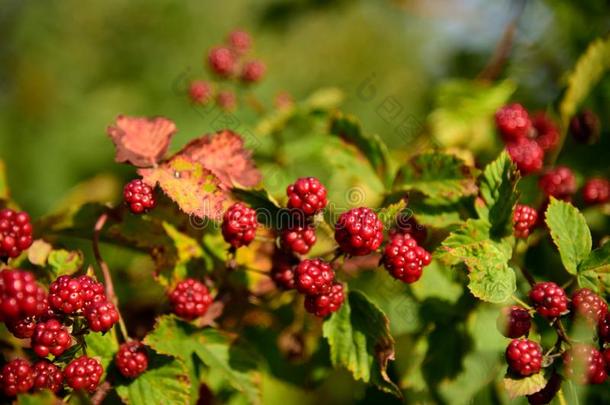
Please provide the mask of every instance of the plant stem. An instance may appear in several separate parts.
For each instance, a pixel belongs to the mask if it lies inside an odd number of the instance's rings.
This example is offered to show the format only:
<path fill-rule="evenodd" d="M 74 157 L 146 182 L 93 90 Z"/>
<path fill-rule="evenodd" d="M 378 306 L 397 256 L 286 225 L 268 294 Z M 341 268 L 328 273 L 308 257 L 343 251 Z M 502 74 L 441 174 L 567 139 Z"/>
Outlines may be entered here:
<path fill-rule="evenodd" d="M 520 269 L 523 275 L 530 285 L 530 286 L 534 286 L 536 283 L 534 278 L 524 266 L 520 266 Z"/>
<path fill-rule="evenodd" d="M 533 311 L 534 309 L 529 305 L 514 295 L 512 295 L 513 300 L 514 300 L 519 304 L 525 308 L 529 311 Z"/>
<path fill-rule="evenodd" d="M 119 327 L 125 341 L 129 341 L 130 340 L 121 312 L 120 314 L 118 299 L 115 292 L 113 283 L 109 267 L 102 257 L 99 248 L 99 242 L 100 234 L 106 223 L 109 217 L 108 210 L 100 215 L 94 227 L 94 232 L 92 241 L 94 256 L 102 272 L 104 278 L 106 289 L 106 294 L 108 298 L 114 305 L 119 315 Z"/>
<path fill-rule="evenodd" d="M 567 405 L 567 403 L 562 389 L 560 388 L 557 394 L 557 395 L 560 405 Z"/>
<path fill-rule="evenodd" d="M 91 398 L 91 403 L 94 405 L 100 405 L 103 401 L 112 387 L 110 383 L 106 381 L 99 385 L 97 389 Z"/>

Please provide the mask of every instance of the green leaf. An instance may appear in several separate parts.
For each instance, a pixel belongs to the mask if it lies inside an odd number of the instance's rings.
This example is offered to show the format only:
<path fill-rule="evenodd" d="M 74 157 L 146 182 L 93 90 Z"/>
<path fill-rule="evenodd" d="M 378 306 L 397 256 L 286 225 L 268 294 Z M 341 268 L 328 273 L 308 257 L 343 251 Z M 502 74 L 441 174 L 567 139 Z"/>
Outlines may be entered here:
<path fill-rule="evenodd" d="M 433 137 L 442 147 L 457 147 L 466 148 L 476 152 L 493 150 L 497 141 L 496 132 L 493 117 L 497 109 L 505 104 L 515 89 L 515 85 L 509 81 L 501 82 L 495 85 L 468 80 L 453 80 L 443 83 L 436 91 L 435 108 L 428 118 Z"/>
<path fill-rule="evenodd" d="M 232 195 L 238 200 L 244 202 L 257 211 L 257 218 L 260 223 L 266 225 L 276 228 L 281 227 L 284 222 L 289 220 L 289 211 L 281 208 L 279 203 L 264 189 L 249 189 L 236 187 L 232 189 Z"/>
<path fill-rule="evenodd" d="M 513 209 L 518 199 L 517 186 L 519 175 L 516 167 L 505 150 L 497 159 L 486 166 L 480 178 L 480 194 L 484 204 L 477 204 L 476 207 L 480 218 L 485 219 L 491 223 L 491 235 L 500 237 L 512 234 L 512 223 Z"/>
<path fill-rule="evenodd" d="M 169 404 L 176 405 L 185 405 L 190 403 L 190 384 L 199 385 L 190 381 L 187 368 L 181 361 L 167 356 L 163 356 L 152 353 L 149 356 L 149 365 L 147 371 L 136 378 L 132 380 L 121 379 L 120 383 L 116 386 L 116 390 L 120 398 L 127 404 L 142 405 L 156 404 L 163 405 Z"/>
<path fill-rule="evenodd" d="M 171 224 L 164 221 L 162 225 L 168 237 L 172 240 L 176 255 L 170 257 L 171 261 L 168 266 L 159 267 L 155 278 L 162 286 L 169 286 L 173 285 L 179 281 L 185 279 L 188 275 L 188 266 L 193 260 L 202 259 L 204 255 L 203 250 L 197 241 L 189 236 L 181 232 Z M 170 252 L 173 253 L 174 249 Z"/>
<path fill-rule="evenodd" d="M 58 403 L 58 399 L 49 390 L 45 390 L 31 394 L 20 394 L 17 399 L 17 405 L 54 405 Z"/>
<path fill-rule="evenodd" d="M 562 262 L 567 270 L 570 274 L 576 275 L 580 264 L 589 255 L 592 245 L 592 241 L 591 234 L 584 217 L 574 206 L 569 203 L 552 198 L 546 212 L 546 222 L 549 228 L 554 243 L 558 247 Z"/>
<path fill-rule="evenodd" d="M 563 127 L 567 128 L 570 118 L 577 112 L 580 105 L 586 98 L 592 89 L 602 77 L 610 67 L 610 38 L 599 38 L 592 42 L 578 60 L 573 70 L 570 74 L 567 81 L 567 88 L 559 107 Z"/>
<path fill-rule="evenodd" d="M 158 319 L 154 330 L 146 336 L 144 342 L 159 353 L 174 356 L 182 360 L 186 363 L 190 362 L 194 354 L 207 366 L 222 374 L 235 389 L 245 394 L 251 403 L 260 403 L 260 393 L 257 385 L 258 377 L 256 359 L 254 355 L 235 343 L 232 339 L 218 331 L 210 328 L 200 329 L 189 323 L 180 320 L 173 316 L 163 316 Z"/>
<path fill-rule="evenodd" d="M 0 160 L 0 200 L 5 199 L 3 200 L 8 200 L 10 197 L 7 179 L 6 175 L 5 164 L 3 160 Z"/>
<path fill-rule="evenodd" d="M 53 249 L 52 245 L 48 243 L 41 239 L 36 239 L 32 244 L 28 250 L 28 260 L 33 264 L 39 266 L 45 266 L 47 262 L 47 258 Z"/>
<path fill-rule="evenodd" d="M 467 166 L 465 162 L 455 155 L 438 152 L 426 152 L 416 156 L 406 165 L 400 168 L 394 183 L 394 191 L 402 191 L 417 190 L 434 199 L 454 201 L 464 196 L 476 194 L 477 190 L 474 178 L 474 168 Z"/>
<path fill-rule="evenodd" d="M 84 336 L 87 347 L 87 354 L 92 357 L 99 357 L 105 371 L 109 369 L 108 368 L 119 348 L 117 341 L 115 329 L 113 329 L 105 334 L 97 333 L 90 333 Z"/>
<path fill-rule="evenodd" d="M 579 273 L 586 271 L 592 271 L 598 273 L 610 273 L 610 242 L 606 242 L 603 246 L 599 248 L 592 251 L 580 264 L 578 269 Z"/>
<path fill-rule="evenodd" d="M 329 110 L 338 107 L 343 102 L 344 94 L 341 89 L 334 87 L 328 87 L 319 89 L 312 93 L 304 102 L 304 107 L 309 110 L 322 111 Z"/>
<path fill-rule="evenodd" d="M 547 381 L 543 373 L 537 373 L 528 377 L 516 378 L 508 375 L 503 379 L 504 386 L 510 398 L 513 399 L 517 397 L 533 394 L 539 391 L 546 386 Z"/>
<path fill-rule="evenodd" d="M 345 367 L 350 371 L 355 379 L 374 383 L 379 389 L 402 398 L 401 390 L 389 379 L 386 370 L 388 361 L 394 357 L 394 340 L 390 333 L 388 319 L 382 311 L 363 294 L 357 291 L 353 291 L 348 293 L 348 298 L 339 311 L 333 314 L 323 325 L 323 335 L 329 341 L 331 361 L 334 367 Z"/>
<path fill-rule="evenodd" d="M 390 205 L 380 210 L 378 215 L 382 222 L 385 230 L 390 230 L 396 223 L 396 218 L 407 206 L 406 202 L 403 199 L 398 202 Z"/>
<path fill-rule="evenodd" d="M 389 186 L 390 159 L 388 149 L 386 145 L 378 135 L 370 135 L 363 132 L 360 124 L 356 118 L 352 116 L 338 112 L 331 118 L 330 127 L 330 133 L 339 136 L 345 141 L 356 146 L 367 159 L 383 183 Z"/>
<path fill-rule="evenodd" d="M 446 228 L 464 223 L 459 212 L 464 210 L 464 201 L 461 200 L 453 203 L 443 204 L 436 204 L 428 199 L 424 199 L 420 201 L 414 200 L 409 200 L 409 207 L 413 212 L 418 222 L 422 225 L 437 228 Z M 463 200 L 469 199 L 468 197 Z"/>
<path fill-rule="evenodd" d="M 82 252 L 78 251 L 71 251 L 60 249 L 60 250 L 52 250 L 48 257 L 48 264 L 51 268 L 56 278 L 62 275 L 70 275 L 75 273 L 83 266 L 84 260 Z"/>

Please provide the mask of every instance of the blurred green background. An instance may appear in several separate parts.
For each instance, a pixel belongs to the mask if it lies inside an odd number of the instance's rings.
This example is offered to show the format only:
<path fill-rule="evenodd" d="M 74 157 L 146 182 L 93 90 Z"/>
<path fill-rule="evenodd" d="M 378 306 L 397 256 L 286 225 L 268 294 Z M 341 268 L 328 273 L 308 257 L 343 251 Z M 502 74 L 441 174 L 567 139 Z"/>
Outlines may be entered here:
<path fill-rule="evenodd" d="M 419 134 L 428 134 L 429 114 L 435 107 L 439 89 L 450 79 L 474 79 L 485 69 L 508 25 L 524 3 L 511 54 L 498 79 L 510 78 L 515 93 L 511 96 L 533 110 L 550 108 L 562 93 L 565 75 L 593 39 L 607 34 L 610 24 L 610 8 L 604 0 L 589 0 L 585 2 L 481 0 L 439 1 L 354 1 L 340 0 L 172 1 L 168 0 L 46 1 L 0 0 L 0 159 L 5 161 L 13 199 L 36 218 L 53 209 L 78 183 L 104 173 L 122 180 L 134 177 L 132 169 L 114 163 L 114 148 L 104 131 L 117 115 L 164 115 L 176 122 L 179 130 L 171 145 L 174 152 L 191 138 L 212 131 L 215 124 L 190 105 L 183 87 L 185 78 L 209 76 L 203 63 L 208 49 L 221 41 L 236 26 L 253 33 L 256 55 L 268 64 L 267 78 L 252 91 L 269 111 L 278 92 L 287 91 L 297 100 L 303 100 L 320 88 L 337 87 L 344 92 L 343 110 L 359 117 L 366 131 L 379 134 L 398 157 L 409 152 Z M 491 358 L 468 356 L 465 367 L 487 374 L 485 363 L 494 364 L 506 341 L 493 330 L 493 339 L 469 342 L 466 333 L 484 333 L 494 323 L 498 308 L 483 305 L 476 318 L 465 320 L 443 307 L 445 300 L 456 303 L 461 290 L 442 292 L 450 296 L 435 297 L 435 290 L 443 279 L 429 278 L 413 289 L 416 297 L 429 300 L 427 309 L 444 324 L 432 341 L 444 346 L 443 354 L 468 345 L 484 345 L 473 349 L 492 352 Z M 266 403 L 280 403 L 290 397 L 296 403 L 318 403 L 322 397 L 329 403 L 390 401 L 372 388 L 354 382 L 346 371 L 337 371 L 313 394 L 265 376 L 263 395 Z M 610 138 L 605 133 L 595 155 L 586 147 L 573 148 L 569 159 L 580 161 L 579 174 L 608 173 L 607 152 Z M 434 381 L 445 398 L 461 391 L 477 403 L 492 403 L 491 390 L 476 393 L 480 387 L 475 381 Z M 585 103 L 601 116 L 603 128 L 609 128 L 610 84 L 606 78 Z M 408 306 L 403 321 L 392 325 L 397 336 L 397 356 L 413 343 L 407 333 L 419 328 L 416 310 Z M 414 373 L 416 380 L 400 382 L 412 392 L 411 402 L 417 402 L 417 389 L 435 377 L 423 371 Z M 456 376 L 460 366 L 436 356 L 426 368 L 446 367 L 444 375 Z M 234 113 L 246 128 L 254 128 L 260 117 L 245 108 Z M 390 100 L 395 109 L 393 119 L 383 114 L 383 103 Z M 395 365 L 402 370 L 419 367 L 418 359 Z M 164 294 L 160 288 L 145 291 L 155 300 Z M 397 131 L 398 124 L 407 122 L 411 129 L 406 135 Z M 140 286 L 147 274 L 140 274 L 130 284 Z M 108 261 L 120 263 L 123 258 L 118 250 Z M 466 331 L 453 329 L 457 319 L 464 322 Z M 361 287 L 372 291 L 370 280 L 364 280 Z M 391 313 L 393 320 L 403 316 L 399 313 Z M 380 305 L 390 312 L 393 304 Z"/>

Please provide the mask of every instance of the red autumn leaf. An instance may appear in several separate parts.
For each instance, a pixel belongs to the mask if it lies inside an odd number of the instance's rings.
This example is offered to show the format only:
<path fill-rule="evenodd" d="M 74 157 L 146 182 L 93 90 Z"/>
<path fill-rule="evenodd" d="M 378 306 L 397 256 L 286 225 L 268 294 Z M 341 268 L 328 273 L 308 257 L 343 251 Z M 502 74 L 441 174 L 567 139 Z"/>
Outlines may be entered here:
<path fill-rule="evenodd" d="M 246 187 L 252 187 L 257 185 L 262 179 L 262 175 L 256 167 L 251 157 L 252 152 L 244 148 L 243 139 L 237 134 L 228 130 L 224 130 L 212 135 L 205 135 L 190 142 L 177 155 L 187 156 L 195 161 L 199 162 L 207 169 L 214 173 L 221 182 L 224 188 L 229 188 L 235 185 Z"/>
<path fill-rule="evenodd" d="M 116 155 L 115 160 L 118 162 L 126 162 L 138 167 L 148 167 L 153 166 L 161 161 L 167 150 L 172 137 L 177 130 L 175 124 L 171 121 L 162 117 L 149 118 L 143 117 L 130 117 L 121 115 L 117 117 L 115 125 L 109 126 L 107 132 L 116 146 Z"/>
<path fill-rule="evenodd" d="M 217 177 L 198 162 L 192 160 L 185 156 L 177 155 L 168 161 L 155 168 L 138 169 L 138 173 L 143 177 L 143 181 L 152 186 L 159 185 L 167 196 L 177 203 L 180 209 L 186 213 L 201 218 L 209 218 L 215 220 L 220 220 L 226 207 L 230 202 L 228 193 L 220 189 L 220 183 Z"/>

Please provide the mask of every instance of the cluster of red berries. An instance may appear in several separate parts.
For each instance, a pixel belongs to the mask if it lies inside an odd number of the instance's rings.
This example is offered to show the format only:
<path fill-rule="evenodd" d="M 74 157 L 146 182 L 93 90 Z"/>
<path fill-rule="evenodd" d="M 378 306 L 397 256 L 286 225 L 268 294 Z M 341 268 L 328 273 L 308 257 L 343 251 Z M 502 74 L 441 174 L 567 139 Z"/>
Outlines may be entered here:
<path fill-rule="evenodd" d="M 93 390 L 97 386 L 103 370 L 98 361 L 84 356 L 73 360 L 62 370 L 56 365 L 45 358 L 52 354 L 56 359 L 74 344 L 72 334 L 81 317 L 85 319 L 86 323 L 79 332 L 86 330 L 97 332 L 107 332 L 119 319 L 119 315 L 113 304 L 108 301 L 103 285 L 86 275 L 76 277 L 68 276 L 61 276 L 51 283 L 48 295 L 30 272 L 17 269 L 5 269 L 0 272 L 0 318 L 15 337 L 22 339 L 30 339 L 31 346 L 35 354 L 43 359 L 32 365 L 24 359 L 15 359 L 5 365 L 0 376 L 0 385 L 5 395 L 9 396 L 35 389 L 48 388 L 56 392 L 61 388 L 64 381 L 71 388 Z"/>
<path fill-rule="evenodd" d="M 591 327 L 596 328 L 601 351 L 589 344 L 580 343 L 572 345 L 562 356 L 565 376 L 581 384 L 602 384 L 606 379 L 610 364 L 610 348 L 604 349 L 604 345 L 610 342 L 610 319 L 607 303 L 590 289 L 582 288 L 575 291 L 570 300 L 563 289 L 553 282 L 540 282 L 533 286 L 529 294 L 529 299 L 535 311 L 544 318 L 552 322 L 557 322 L 560 317 L 572 312 L 572 319 L 583 322 Z M 540 372 L 545 364 L 552 365 L 554 356 L 544 359 L 542 348 L 539 344 L 527 338 L 532 324 L 532 313 L 520 306 L 503 307 L 498 319 L 498 329 L 505 336 L 512 339 L 506 350 L 506 359 L 511 373 L 518 376 L 528 376 Z M 561 377 L 554 372 L 548 383 L 541 391 L 527 397 L 531 404 L 548 404 L 557 392 L 561 383 Z"/>
<path fill-rule="evenodd" d="M 14 258 L 20 255 L 22 251 L 28 249 L 31 245 L 33 241 L 32 235 L 33 231 L 29 215 L 24 212 L 18 212 L 8 208 L 0 209 L 0 261 L 6 261 L 10 258 Z"/>
<path fill-rule="evenodd" d="M 207 56 L 207 63 L 211 71 L 221 80 L 237 79 L 246 84 L 251 84 L 261 81 L 266 72 L 266 65 L 261 60 L 247 57 L 252 47 L 252 39 L 249 33 L 241 30 L 235 30 L 229 34 L 224 44 L 215 46 L 210 50 Z M 198 79 L 191 82 L 189 86 L 188 93 L 192 102 L 199 105 L 205 105 L 214 100 L 219 107 L 225 110 L 233 110 L 237 105 L 237 99 L 235 93 L 227 89 L 215 89 L 216 84 L 212 81 Z"/>
<path fill-rule="evenodd" d="M 156 204 L 156 201 L 154 195 L 154 191 L 152 187 L 145 183 L 140 179 L 135 179 L 125 184 L 123 191 L 124 202 L 133 214 L 142 214 L 154 208 Z"/>
<path fill-rule="evenodd" d="M 168 296 L 173 313 L 182 318 L 188 320 L 192 320 L 204 315 L 212 303 L 213 299 L 206 285 L 199 281 L 192 278 L 188 278 L 178 283 L 168 294 Z"/>

